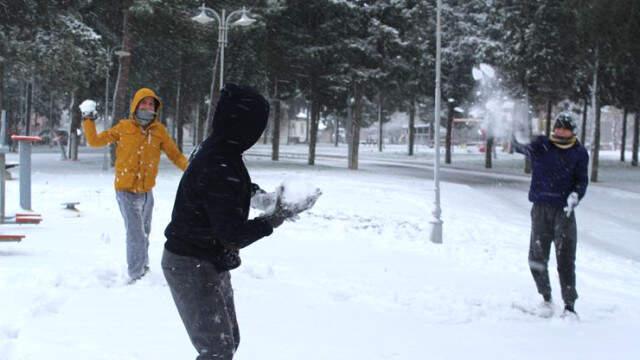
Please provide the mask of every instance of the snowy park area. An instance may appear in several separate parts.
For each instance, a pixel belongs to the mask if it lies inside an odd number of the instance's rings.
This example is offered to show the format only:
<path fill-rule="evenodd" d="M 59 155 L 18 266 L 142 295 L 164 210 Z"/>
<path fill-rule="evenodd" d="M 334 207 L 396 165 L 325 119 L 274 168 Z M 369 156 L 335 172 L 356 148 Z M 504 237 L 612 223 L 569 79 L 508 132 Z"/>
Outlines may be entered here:
<path fill-rule="evenodd" d="M 534 308 L 540 301 L 527 264 L 530 222 L 526 180 L 502 188 L 499 181 L 485 187 L 449 181 L 442 183 L 444 244 L 429 243 L 431 213 L 433 205 L 433 182 L 418 168 L 411 173 L 384 167 L 351 171 L 327 161 L 311 167 L 298 160 L 285 159 L 277 163 L 262 157 L 249 155 L 246 162 L 253 180 L 269 191 L 285 180 L 291 183 L 310 183 L 322 189 L 323 194 L 312 210 L 241 252 L 243 265 L 231 273 L 242 340 L 236 358 L 240 360 L 455 359 L 640 359 L 637 335 L 640 330 L 640 184 L 635 191 L 592 185 L 577 211 L 579 234 L 577 259 L 578 321 L 561 317 L 562 305 L 553 255 L 549 265 L 556 311 L 552 318 L 540 318 L 517 309 L 515 305 Z M 102 152 L 82 153 L 79 161 L 60 161 L 57 153 L 36 153 L 33 157 L 33 208 L 45 219 L 38 225 L 0 225 L 0 234 L 26 234 L 21 243 L 0 243 L 0 360 L 60 359 L 127 360 L 193 359 L 196 355 L 173 303 L 159 264 L 180 172 L 163 157 L 156 187 L 150 250 L 151 273 L 132 285 L 127 285 L 124 227 L 113 190 L 113 172 L 101 170 Z M 18 180 L 7 181 L 7 213 L 18 212 Z M 64 209 L 63 202 L 79 201 L 78 212 Z M 8 162 L 17 162 L 17 154 L 8 154 Z"/>

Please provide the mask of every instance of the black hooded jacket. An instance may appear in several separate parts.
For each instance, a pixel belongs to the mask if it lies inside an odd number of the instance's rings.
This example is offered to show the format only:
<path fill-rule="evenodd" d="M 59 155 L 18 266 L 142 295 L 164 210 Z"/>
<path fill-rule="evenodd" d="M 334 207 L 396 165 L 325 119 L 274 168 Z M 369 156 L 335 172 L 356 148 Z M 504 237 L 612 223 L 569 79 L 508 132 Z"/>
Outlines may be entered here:
<path fill-rule="evenodd" d="M 222 91 L 214 116 L 211 135 L 203 142 L 195 153 L 182 177 L 177 192 L 171 220 L 165 231 L 166 238 L 165 249 L 175 254 L 194 257 L 212 262 L 221 271 L 235 268 L 240 265 L 238 250 L 272 233 L 273 229 L 268 222 L 260 218 L 248 220 L 250 200 L 252 193 L 251 180 L 242 159 L 242 153 L 253 145 L 259 138 L 266 127 L 269 111 L 269 104 L 261 95 L 251 88 L 227 84 Z"/>

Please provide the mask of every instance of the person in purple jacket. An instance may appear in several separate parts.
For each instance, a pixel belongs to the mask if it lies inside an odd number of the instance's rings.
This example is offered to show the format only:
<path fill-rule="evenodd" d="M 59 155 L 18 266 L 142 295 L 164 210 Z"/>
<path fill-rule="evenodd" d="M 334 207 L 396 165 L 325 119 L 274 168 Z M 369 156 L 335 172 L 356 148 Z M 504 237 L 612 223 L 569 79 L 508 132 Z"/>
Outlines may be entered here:
<path fill-rule="evenodd" d="M 556 116 L 552 136 L 538 136 L 529 144 L 521 144 L 514 140 L 515 150 L 530 158 L 532 166 L 532 176 L 528 198 L 533 204 L 531 211 L 531 233 L 528 259 L 530 268 L 539 293 L 544 299 L 543 306 L 553 310 L 550 281 L 547 267 L 552 241 L 555 245 L 557 264 L 562 296 L 565 306 L 564 315 L 575 314 L 575 302 L 578 297 L 576 286 L 575 263 L 577 240 L 577 230 L 574 209 L 585 195 L 588 184 L 588 153 L 576 137 L 576 122 L 569 113 L 562 113 Z"/>

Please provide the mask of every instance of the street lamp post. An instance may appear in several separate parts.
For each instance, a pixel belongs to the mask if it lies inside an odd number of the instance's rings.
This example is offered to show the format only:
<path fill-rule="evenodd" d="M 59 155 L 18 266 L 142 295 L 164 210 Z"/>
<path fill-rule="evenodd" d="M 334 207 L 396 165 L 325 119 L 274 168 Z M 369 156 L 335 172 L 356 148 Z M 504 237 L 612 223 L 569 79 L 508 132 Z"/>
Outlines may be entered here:
<path fill-rule="evenodd" d="M 442 233 L 443 223 L 441 219 L 440 194 L 440 113 L 441 91 L 441 16 L 442 0 L 437 0 L 437 16 L 436 39 L 436 77 L 435 100 L 435 114 L 434 123 L 435 127 L 434 142 L 435 153 L 434 170 L 434 178 L 435 196 L 432 224 L 431 234 L 430 238 L 431 242 L 439 244 L 443 242 L 443 237 Z"/>
<path fill-rule="evenodd" d="M 105 131 L 109 126 L 108 120 L 109 118 L 109 89 L 111 60 L 114 54 L 120 57 L 128 56 L 131 54 L 127 51 L 123 51 L 121 46 L 117 46 L 107 51 L 107 64 L 105 78 L 105 97 L 103 121 Z M 103 160 L 102 169 L 106 171 L 109 167 L 109 158 L 110 148 L 106 145 L 104 152 Z"/>
<path fill-rule="evenodd" d="M 200 8 L 200 13 L 191 19 L 201 24 L 207 24 L 216 19 L 218 23 L 218 39 L 220 59 L 220 89 L 222 89 L 224 84 L 224 50 L 228 42 L 228 35 L 227 35 L 229 27 L 234 25 L 243 26 L 251 25 L 256 20 L 248 16 L 248 11 L 244 6 L 242 9 L 231 12 L 227 16 L 224 8 L 219 15 L 215 10 L 214 10 L 205 6 L 204 2 Z M 241 18 L 229 25 L 229 20 L 236 15 L 240 15 Z M 213 14 L 214 18 L 210 17 L 208 13 Z"/>

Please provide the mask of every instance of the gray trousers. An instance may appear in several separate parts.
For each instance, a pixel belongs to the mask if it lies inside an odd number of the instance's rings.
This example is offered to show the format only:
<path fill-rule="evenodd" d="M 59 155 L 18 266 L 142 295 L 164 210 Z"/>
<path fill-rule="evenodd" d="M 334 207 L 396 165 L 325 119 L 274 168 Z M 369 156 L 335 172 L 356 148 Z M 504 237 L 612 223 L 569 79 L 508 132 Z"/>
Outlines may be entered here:
<path fill-rule="evenodd" d="M 145 268 L 148 267 L 149 261 L 148 257 L 149 235 L 151 228 L 152 215 L 154 200 L 152 191 L 145 193 L 137 193 L 122 191 L 117 191 L 116 196 L 122 216 L 124 220 L 126 231 L 126 247 L 128 270 L 129 277 L 134 280 L 140 278 L 145 272 Z"/>
<path fill-rule="evenodd" d="M 576 289 L 575 261 L 577 242 L 577 233 L 575 212 L 571 213 L 570 217 L 567 217 L 563 209 L 544 204 L 534 204 L 531 211 L 532 223 L 529 254 L 528 258 L 531 271 L 539 293 L 544 296 L 551 295 L 551 288 L 547 266 L 550 254 L 551 242 L 555 244 L 557 264 L 562 296 L 565 304 L 573 305 L 578 296 Z"/>
<path fill-rule="evenodd" d="M 229 271 L 220 272 L 209 262 L 190 257 L 177 255 L 165 250 L 162 259 L 162 269 L 168 284 L 179 314 L 193 345 L 199 354 L 196 359 L 201 360 L 208 359 L 231 360 L 239 345 L 240 338 Z"/>

